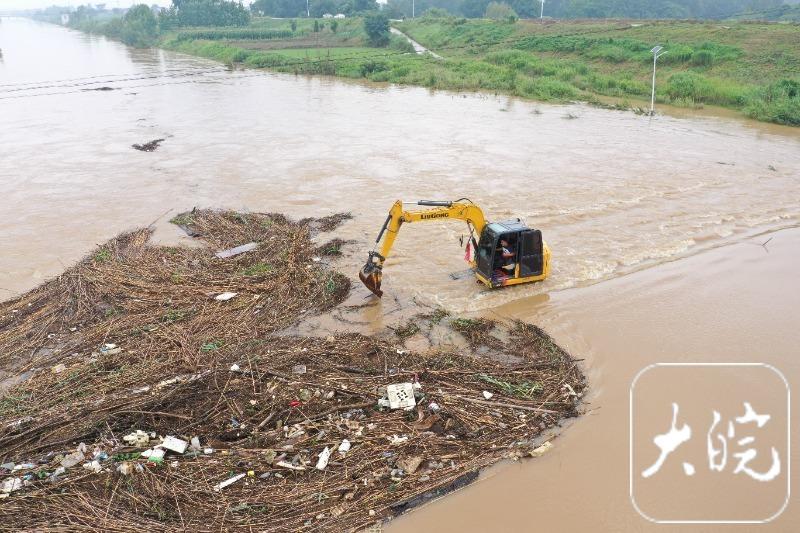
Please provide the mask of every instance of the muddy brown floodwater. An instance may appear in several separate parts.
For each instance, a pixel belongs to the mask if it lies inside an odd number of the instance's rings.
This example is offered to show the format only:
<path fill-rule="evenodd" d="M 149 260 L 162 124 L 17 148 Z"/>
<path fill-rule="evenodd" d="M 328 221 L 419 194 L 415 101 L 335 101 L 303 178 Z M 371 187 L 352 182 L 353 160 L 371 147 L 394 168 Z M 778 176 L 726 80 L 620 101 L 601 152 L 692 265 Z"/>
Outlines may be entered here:
<path fill-rule="evenodd" d="M 800 135 L 797 130 L 707 114 L 693 118 L 678 110 L 651 119 L 578 105 L 553 106 L 488 95 L 470 95 L 248 71 L 231 72 L 216 63 L 158 50 L 133 50 L 98 37 L 20 19 L 3 19 L 0 30 L 0 177 L 0 297 L 10 297 L 35 286 L 122 230 L 157 222 L 162 240 L 185 241 L 164 221 L 193 206 L 283 212 L 300 218 L 350 210 L 356 217 L 341 228 L 339 236 L 357 241 L 357 250 L 343 258 L 340 268 L 356 270 L 393 200 L 473 198 L 493 220 L 519 216 L 542 230 L 554 253 L 553 277 L 544 283 L 488 293 L 470 280 L 452 280 L 449 273 L 465 269 L 458 241 L 465 228 L 438 222 L 404 227 L 386 267 L 383 288 L 391 297 L 364 310 L 357 327 L 377 331 L 418 304 L 444 306 L 451 311 L 523 318 L 541 324 L 577 356 L 584 358 L 592 389 L 587 414 L 556 439 L 553 452 L 536 460 L 492 468 L 477 485 L 397 520 L 390 528 L 397 531 L 441 530 L 648 531 L 658 528 L 637 514 L 629 498 L 629 388 L 638 371 L 655 362 L 765 362 L 782 371 L 792 387 L 800 374 L 800 283 L 796 266 L 800 257 Z M 652 382 L 655 404 L 640 410 L 650 416 L 641 425 L 652 435 L 669 427 L 671 402 L 680 400 L 683 414 L 715 397 L 720 411 L 741 409 L 742 397 L 775 418 L 758 436 L 786 453 L 777 422 L 786 419 L 783 392 L 763 376 L 700 379 L 700 373 Z M 777 510 L 791 467 L 787 460 L 777 480 L 752 486 L 710 477 L 701 459 L 695 457 L 696 477 L 666 470 L 659 486 L 644 486 L 636 502 L 651 511 L 676 494 L 712 486 L 731 486 L 739 515 Z M 760 531 L 800 531 L 800 510 L 796 501 Z M 701 507 L 725 511 L 721 498 L 699 498 L 684 511 L 701 518 Z M 655 459 L 653 442 L 635 437 L 637 456 Z M 130 146 L 164 138 L 156 152 L 138 152 Z M 706 428 L 698 417 L 694 437 L 704 443 Z M 683 531 L 713 531 L 720 526 L 694 524 Z M 752 467 L 768 460 L 767 446 Z"/>

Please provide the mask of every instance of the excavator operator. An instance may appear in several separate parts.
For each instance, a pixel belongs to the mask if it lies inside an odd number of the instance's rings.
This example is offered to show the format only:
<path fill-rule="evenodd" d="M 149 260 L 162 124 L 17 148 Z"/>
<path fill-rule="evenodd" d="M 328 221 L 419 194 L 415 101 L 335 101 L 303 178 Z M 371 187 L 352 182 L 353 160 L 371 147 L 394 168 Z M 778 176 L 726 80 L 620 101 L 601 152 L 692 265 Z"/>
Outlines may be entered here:
<path fill-rule="evenodd" d="M 501 268 L 506 275 L 513 278 L 514 271 L 516 266 L 515 261 L 515 253 L 506 238 L 500 239 L 502 261 Z"/>

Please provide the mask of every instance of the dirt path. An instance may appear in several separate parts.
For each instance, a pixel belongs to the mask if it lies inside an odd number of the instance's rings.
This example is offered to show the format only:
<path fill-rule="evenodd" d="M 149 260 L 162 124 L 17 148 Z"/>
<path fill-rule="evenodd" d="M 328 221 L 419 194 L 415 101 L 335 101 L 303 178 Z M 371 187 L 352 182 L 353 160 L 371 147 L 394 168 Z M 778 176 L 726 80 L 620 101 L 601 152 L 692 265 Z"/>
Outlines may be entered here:
<path fill-rule="evenodd" d="M 421 55 L 427 53 L 431 55 L 437 59 L 444 59 L 441 55 L 437 54 L 426 48 L 414 40 L 404 33 L 397 29 L 391 26 L 390 30 L 392 34 L 401 36 L 405 38 L 408 42 L 412 44 L 416 53 Z"/>

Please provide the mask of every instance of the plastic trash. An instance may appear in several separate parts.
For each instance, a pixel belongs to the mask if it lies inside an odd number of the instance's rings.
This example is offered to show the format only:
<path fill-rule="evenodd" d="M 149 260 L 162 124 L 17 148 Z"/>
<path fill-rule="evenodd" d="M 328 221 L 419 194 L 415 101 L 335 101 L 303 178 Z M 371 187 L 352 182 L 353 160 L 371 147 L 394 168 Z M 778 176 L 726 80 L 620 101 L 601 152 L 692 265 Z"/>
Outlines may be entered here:
<path fill-rule="evenodd" d="M 389 407 L 392 409 L 405 409 L 412 408 L 417 404 L 414 395 L 414 387 L 412 383 L 400 383 L 398 384 L 392 384 L 387 386 L 387 395 L 389 402 Z"/>
<path fill-rule="evenodd" d="M 80 451 L 76 451 L 64 457 L 61 461 L 61 466 L 66 468 L 70 468 L 84 461 L 85 455 Z"/>
<path fill-rule="evenodd" d="M 391 437 L 389 437 L 389 440 L 392 445 L 398 445 L 408 441 L 408 436 L 402 436 L 394 435 Z"/>
<path fill-rule="evenodd" d="M 59 364 L 52 367 L 51 368 L 51 372 L 56 374 L 59 373 L 63 372 L 66 368 L 67 367 L 63 364 Z"/>
<path fill-rule="evenodd" d="M 188 445 L 187 441 L 171 436 L 167 436 L 163 441 L 160 446 L 168 450 L 181 454 L 185 453 Z"/>
<path fill-rule="evenodd" d="M 340 445 L 339 444 L 338 450 L 340 453 L 344 453 L 348 452 L 351 448 L 351 442 L 347 439 L 343 439 Z"/>
<path fill-rule="evenodd" d="M 145 446 L 149 444 L 150 436 L 145 432 L 140 430 L 136 430 L 127 435 L 123 436 L 123 441 L 127 443 L 132 446 L 141 447 Z"/>
<path fill-rule="evenodd" d="M 320 470 L 324 470 L 327 466 L 330 458 L 331 453 L 331 449 L 329 447 L 325 447 L 319 455 L 318 461 L 316 465 L 316 469 Z"/>
<path fill-rule="evenodd" d="M 233 372 L 240 372 L 240 367 L 238 364 L 234 363 L 230 368 L 230 371 Z"/>
<path fill-rule="evenodd" d="M 306 365 L 302 364 L 298 364 L 298 365 L 293 366 L 292 371 L 293 374 L 306 374 L 307 370 L 307 369 Z"/>
<path fill-rule="evenodd" d="M 190 441 L 190 449 L 194 451 L 201 451 L 201 447 L 199 439 L 197 436 L 193 436 Z"/>
<path fill-rule="evenodd" d="M 234 476 L 214 486 L 213 490 L 217 492 L 231 485 L 241 479 L 245 477 L 246 473 L 242 473 Z"/>
<path fill-rule="evenodd" d="M 31 463 L 21 463 L 23 464 L 18 464 L 13 467 L 12 471 L 24 470 L 31 469 L 36 467 L 36 465 Z"/>
<path fill-rule="evenodd" d="M 258 245 L 256 242 L 251 242 L 249 243 L 232 248 L 220 251 L 215 254 L 216 257 L 222 259 L 233 257 L 242 253 L 254 250 Z"/>
<path fill-rule="evenodd" d="M 284 460 L 276 462 L 275 466 L 297 471 L 302 471 L 306 469 L 304 466 L 300 465 L 294 465 L 291 463 Z"/>
<path fill-rule="evenodd" d="M 156 463 L 162 463 L 165 454 L 165 450 L 160 448 L 156 448 L 151 451 L 148 457 L 148 461 Z"/>
<path fill-rule="evenodd" d="M 227 301 L 237 296 L 239 294 L 235 292 L 224 292 L 214 297 L 216 301 Z"/>
<path fill-rule="evenodd" d="M 18 478 L 7 478 L 2 484 L 0 491 L 7 494 L 21 489 L 23 486 L 23 480 Z"/>
<path fill-rule="evenodd" d="M 91 471 L 95 473 L 101 472 L 102 468 L 102 467 L 99 462 L 100 461 L 94 460 L 93 461 L 83 464 L 83 468 Z"/>
<path fill-rule="evenodd" d="M 546 442 L 531 451 L 530 454 L 531 457 L 539 457 L 543 455 L 551 449 L 552 445 L 550 441 L 546 441 Z"/>
<path fill-rule="evenodd" d="M 32 421 L 34 419 L 30 416 L 26 416 L 19 419 L 8 424 L 7 425 L 6 427 L 10 429 L 16 429 Z"/>
<path fill-rule="evenodd" d="M 100 347 L 100 353 L 103 355 L 113 355 L 121 353 L 122 349 L 115 344 L 111 343 L 107 343 Z"/>
<path fill-rule="evenodd" d="M 484 398 L 487 400 L 491 399 L 492 398 L 494 394 L 488 391 L 485 391 L 485 389 L 482 393 Z"/>
<path fill-rule="evenodd" d="M 120 473 L 122 475 L 129 475 L 133 473 L 134 467 L 131 463 L 126 461 L 117 466 L 116 471 Z"/>

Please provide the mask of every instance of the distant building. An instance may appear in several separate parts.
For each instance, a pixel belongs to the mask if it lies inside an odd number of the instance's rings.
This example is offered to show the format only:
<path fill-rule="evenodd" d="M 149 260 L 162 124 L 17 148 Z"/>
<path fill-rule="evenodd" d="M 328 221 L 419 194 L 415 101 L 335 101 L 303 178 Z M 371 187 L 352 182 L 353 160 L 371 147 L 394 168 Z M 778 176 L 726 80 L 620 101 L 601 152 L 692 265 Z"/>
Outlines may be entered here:
<path fill-rule="evenodd" d="M 335 19 L 343 19 L 347 17 L 344 14 L 340 13 L 334 16 Z"/>
<path fill-rule="evenodd" d="M 334 16 L 333 15 L 329 13 L 325 13 L 324 15 L 323 13 L 323 18 L 327 19 L 334 18 Z"/>
<path fill-rule="evenodd" d="M 62 13 L 61 16 L 61 23 L 62 25 L 66 25 L 69 23 L 70 17 L 68 13 Z"/>

